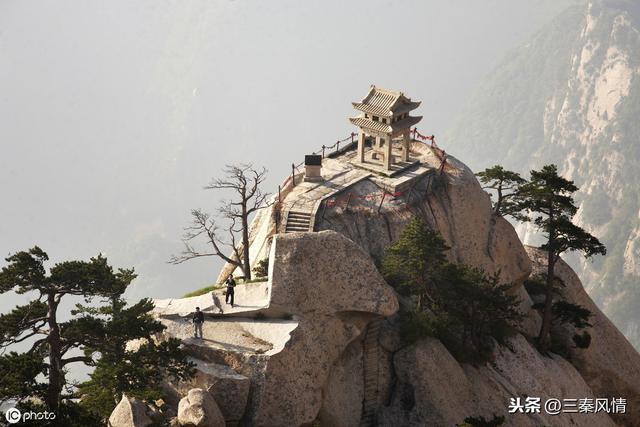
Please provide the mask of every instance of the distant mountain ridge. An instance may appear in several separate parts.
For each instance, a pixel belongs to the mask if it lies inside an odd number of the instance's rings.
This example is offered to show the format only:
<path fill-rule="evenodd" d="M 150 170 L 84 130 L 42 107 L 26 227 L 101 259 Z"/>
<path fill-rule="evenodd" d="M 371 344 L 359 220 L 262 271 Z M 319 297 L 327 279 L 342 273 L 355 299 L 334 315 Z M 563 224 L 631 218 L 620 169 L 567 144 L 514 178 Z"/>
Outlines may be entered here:
<path fill-rule="evenodd" d="M 533 37 L 530 42 L 510 53 L 479 86 L 444 139 L 450 152 L 464 152 L 468 164 L 476 171 L 497 163 L 526 175 L 529 170 L 550 163 L 557 163 L 562 174 L 574 180 L 580 188 L 577 222 L 599 238 L 608 246 L 609 255 L 590 263 L 574 258 L 569 260 L 582 279 L 590 294 L 636 347 L 640 349 L 640 322 L 635 311 L 640 304 L 640 83 L 640 3 L 622 0 L 599 0 L 569 8 Z M 519 232 L 524 240 L 532 240 L 532 230 L 521 226 Z"/>

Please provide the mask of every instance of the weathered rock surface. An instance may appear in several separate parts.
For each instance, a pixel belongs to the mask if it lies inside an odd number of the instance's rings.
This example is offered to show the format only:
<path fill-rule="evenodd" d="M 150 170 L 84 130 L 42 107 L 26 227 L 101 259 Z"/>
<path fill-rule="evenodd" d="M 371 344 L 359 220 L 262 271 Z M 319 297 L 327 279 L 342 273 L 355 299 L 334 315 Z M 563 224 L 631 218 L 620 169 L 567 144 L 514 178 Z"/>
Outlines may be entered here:
<path fill-rule="evenodd" d="M 480 367 L 458 363 L 437 339 L 426 339 L 399 352 L 395 358 L 395 368 L 399 379 L 390 405 L 381 409 L 379 420 L 381 426 L 440 426 L 461 424 L 466 416 L 491 418 L 495 415 L 506 415 L 506 426 L 539 426 L 543 425 L 564 426 L 574 425 L 600 427 L 616 425 L 605 413 L 593 414 L 574 414 L 548 415 L 542 410 L 540 414 L 507 414 L 509 398 L 529 396 L 542 398 L 542 403 L 548 398 L 592 398 L 597 397 L 570 363 L 558 356 L 550 358 L 541 356 L 520 334 L 511 341 L 512 349 L 500 348 L 493 363 Z"/>
<path fill-rule="evenodd" d="M 451 247 L 450 260 L 480 267 L 491 273 L 500 271 L 502 280 L 520 286 L 531 270 L 530 262 L 514 229 L 505 219 L 492 216 L 490 197 L 483 190 L 470 169 L 453 157 L 448 156 L 446 174 L 440 175 L 436 173 L 421 178 L 414 183 L 410 190 L 406 190 L 400 196 L 382 204 L 379 213 L 377 204 L 367 200 L 368 195 L 380 193 L 381 189 L 368 179 L 360 182 L 348 189 L 352 195 L 349 209 L 328 208 L 317 225 L 318 230 L 335 230 L 357 243 L 374 258 L 380 259 L 388 245 L 397 239 L 412 217 L 419 216 L 432 228 L 439 231 Z M 424 164 L 437 168 L 441 162 L 425 144 L 414 144 L 411 155 Z"/>
<path fill-rule="evenodd" d="M 190 427 L 225 427 L 225 422 L 223 416 L 214 399 L 206 390 L 196 388 L 190 390 L 184 398 L 180 402 L 178 406 L 178 421 L 181 426 Z"/>
<path fill-rule="evenodd" d="M 560 173 L 581 188 L 576 198 L 579 208 L 575 220 L 607 246 L 609 253 L 603 262 L 586 262 L 578 257 L 569 260 L 591 296 L 636 347 L 640 350 L 640 318 L 636 315 L 640 300 L 640 205 L 638 197 L 640 166 L 638 147 L 640 92 L 640 10 L 637 0 L 592 0 L 576 3 L 507 55 L 501 63 L 482 80 L 446 137 L 447 148 L 463 157 L 476 172 L 496 164 L 524 174 L 549 163 L 557 164 Z M 537 243 L 535 227 L 518 227 L 524 242 Z"/>
<path fill-rule="evenodd" d="M 340 234 L 330 231 L 325 232 L 282 235 L 277 236 L 272 245 L 271 259 L 272 305 L 292 313 L 300 322 L 282 351 L 269 359 L 260 392 L 260 399 L 253 418 L 255 425 L 270 426 L 300 425 L 311 422 L 316 418 L 323 401 L 323 389 L 328 380 L 331 368 L 350 343 L 361 335 L 368 321 L 375 316 L 389 316 L 397 311 L 398 303 L 393 291 L 381 277 L 371 259 L 361 248 Z"/>
<path fill-rule="evenodd" d="M 393 290 L 387 285 L 369 256 L 353 242 L 341 234 L 331 231 L 323 232 L 280 235 L 274 240 L 272 253 L 273 265 L 271 279 L 272 285 L 271 306 L 281 307 L 290 313 L 299 315 L 310 314 L 316 315 L 323 314 L 334 315 L 338 313 L 359 312 L 388 316 L 396 312 L 399 306 Z"/>
<path fill-rule="evenodd" d="M 237 373 L 225 365 L 202 361 L 202 360 L 190 358 L 190 361 L 196 365 L 196 375 L 188 381 L 179 383 L 176 387 L 176 391 L 182 395 L 186 395 L 190 389 L 199 388 L 207 391 L 213 397 L 227 422 L 238 422 L 243 416 L 247 402 L 250 385 L 250 379 Z"/>
<path fill-rule="evenodd" d="M 123 395 L 122 398 L 109 417 L 109 427 L 145 427 L 152 424 L 152 420 L 147 414 L 147 405 L 142 401 L 136 398 Z"/>
<path fill-rule="evenodd" d="M 632 361 L 628 364 L 606 350 L 619 346 L 615 334 L 605 328 L 601 333 L 610 335 L 609 342 L 594 335 L 593 354 L 571 354 L 577 368 L 560 356 L 543 357 L 524 337 L 537 335 L 541 317 L 532 307 L 533 302 L 522 284 L 532 270 L 532 262 L 509 222 L 492 215 L 490 200 L 468 168 L 451 156 L 444 174 L 416 174 L 415 182 L 400 197 L 374 204 L 365 195 L 380 191 L 381 177 L 359 179 L 349 188 L 353 201 L 349 209 L 336 208 L 318 216 L 319 232 L 270 235 L 275 229 L 273 213 L 257 216 L 251 247 L 270 248 L 269 280 L 264 285 L 269 303 L 258 310 L 260 317 L 207 318 L 203 340 L 191 339 L 192 325 L 179 317 L 184 302 L 166 304 L 158 314 L 167 328 L 166 335 L 183 338 L 184 348 L 200 365 L 198 377 L 190 384 L 176 387 L 178 396 L 193 385 L 210 391 L 216 398 L 228 422 L 257 426 L 300 426 L 319 422 L 323 425 L 360 426 L 363 408 L 377 404 L 378 425 L 408 426 L 455 425 L 468 416 L 506 415 L 510 398 L 530 396 L 563 399 L 627 397 L 634 400 L 638 354 L 623 346 L 623 355 Z M 397 296 L 380 275 L 374 263 L 415 214 L 421 217 L 431 227 L 439 231 L 451 246 L 450 259 L 501 274 L 502 281 L 514 284 L 510 290 L 521 298 L 521 311 L 526 315 L 522 333 L 512 338 L 509 347 L 496 347 L 494 362 L 478 367 L 458 363 L 437 339 L 426 339 L 406 348 L 399 337 Z M 623 422 L 633 426 L 633 417 L 612 419 L 604 413 L 549 415 L 543 413 L 507 415 L 507 426 L 567 425 L 608 426 Z M 412 152 L 424 165 L 438 167 L 439 161 L 427 146 L 415 145 Z M 237 394 L 244 403 L 232 409 L 225 399 Z M 377 335 L 365 335 L 369 324 L 382 324 Z M 252 311 L 241 307 L 236 316 L 256 315 Z M 585 293 L 576 280 L 576 301 Z M 614 368 L 609 375 L 606 363 L 624 365 Z M 606 379 L 615 378 L 615 388 Z M 628 378 L 628 385 L 618 380 Z"/>
<path fill-rule="evenodd" d="M 323 391 L 328 383 L 331 370 L 347 347 L 362 334 L 368 322 L 376 316 L 389 316 L 397 311 L 398 303 L 394 293 L 378 272 L 370 256 L 352 241 L 332 230 L 318 233 L 276 235 L 271 246 L 269 287 L 270 303 L 265 313 L 286 313 L 295 320 L 279 320 L 268 318 L 259 321 L 241 318 L 210 319 L 204 323 L 204 340 L 191 339 L 192 326 L 188 321 L 177 319 L 173 313 L 164 318 L 165 310 L 157 313 L 167 328 L 166 335 L 183 338 L 186 351 L 202 365 L 220 364 L 227 366 L 239 375 L 252 379 L 243 421 L 255 426 L 286 426 L 310 423 L 315 419 L 323 403 Z M 204 387 L 221 373 L 212 374 L 201 368 L 196 381 Z M 245 394 L 244 383 L 231 375 L 226 385 L 237 387 L 241 397 Z M 228 420 L 237 420 L 236 415 L 241 409 L 230 409 L 225 414 Z M 228 406 L 221 398 L 218 402 L 223 409 Z M 209 386 L 211 393 L 216 394 L 216 386 Z M 359 419 L 359 412 L 354 412 L 353 419 Z M 177 393 L 185 393 L 178 386 Z"/>
<path fill-rule="evenodd" d="M 571 360 L 587 383 L 598 396 L 622 397 L 627 399 L 630 413 L 617 418 L 616 422 L 623 422 L 627 425 L 640 425 L 640 355 L 625 337 L 601 311 L 585 291 L 577 275 L 564 261 L 560 260 L 556 267 L 555 274 L 563 281 L 565 286 L 562 290 L 562 296 L 568 301 L 588 309 L 594 315 L 590 320 L 593 326 L 587 330 L 592 338 L 590 346 L 586 349 L 578 349 L 571 346 Z M 534 268 L 533 274 L 541 274 L 546 271 L 546 255 L 538 249 L 527 246 L 527 251 L 532 259 Z"/>

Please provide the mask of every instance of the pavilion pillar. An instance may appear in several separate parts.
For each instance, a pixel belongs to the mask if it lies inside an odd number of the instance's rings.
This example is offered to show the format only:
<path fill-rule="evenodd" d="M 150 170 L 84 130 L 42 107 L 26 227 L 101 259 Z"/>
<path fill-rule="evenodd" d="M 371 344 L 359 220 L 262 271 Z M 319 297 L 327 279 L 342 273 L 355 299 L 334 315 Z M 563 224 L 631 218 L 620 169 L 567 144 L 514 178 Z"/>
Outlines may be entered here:
<path fill-rule="evenodd" d="M 390 134 L 385 136 L 385 142 L 386 140 L 384 155 L 384 168 L 387 170 L 391 170 L 392 158 L 392 139 Z"/>
<path fill-rule="evenodd" d="M 361 129 L 359 133 L 358 144 L 358 158 L 360 163 L 364 163 L 365 140 L 365 135 L 364 133 Z"/>
<path fill-rule="evenodd" d="M 410 140 L 408 131 L 403 134 L 403 151 L 402 149 L 403 155 L 403 161 L 405 162 L 409 162 Z"/>
<path fill-rule="evenodd" d="M 379 158 L 379 153 L 383 142 L 380 136 L 374 136 L 373 144 L 372 157 L 373 160 L 378 160 Z"/>

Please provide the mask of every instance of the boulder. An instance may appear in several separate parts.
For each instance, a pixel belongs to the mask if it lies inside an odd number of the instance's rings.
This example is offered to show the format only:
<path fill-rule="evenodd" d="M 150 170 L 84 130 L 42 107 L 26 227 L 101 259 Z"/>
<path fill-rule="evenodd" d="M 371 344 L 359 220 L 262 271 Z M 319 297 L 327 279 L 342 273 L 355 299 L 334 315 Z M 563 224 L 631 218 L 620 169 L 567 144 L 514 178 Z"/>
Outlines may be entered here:
<path fill-rule="evenodd" d="M 351 312 L 355 311 L 387 316 L 394 314 L 398 309 L 398 303 L 393 289 L 388 286 L 378 271 L 370 256 L 351 240 L 340 234 L 333 231 L 324 231 L 316 233 L 296 233 L 276 236 L 272 245 L 272 277 L 271 306 L 279 307 L 292 314 L 325 314 L 334 315 L 341 312 Z"/>
<path fill-rule="evenodd" d="M 306 424 L 315 420 L 323 403 L 323 390 L 328 383 L 331 370 L 350 343 L 362 335 L 368 322 L 377 317 L 393 315 L 398 309 L 398 303 L 394 292 L 380 275 L 370 256 L 352 241 L 332 230 L 316 233 L 299 233 L 279 235 L 275 237 L 271 247 L 270 261 L 272 287 L 271 306 L 292 314 L 299 322 L 281 351 L 270 355 L 259 379 L 254 377 L 253 398 L 249 405 L 249 417 L 256 426 L 274 427 Z"/>
<path fill-rule="evenodd" d="M 147 414 L 147 405 L 142 401 L 134 397 L 128 397 L 123 394 L 122 398 L 109 417 L 109 427 L 145 427 L 152 424 L 152 420 Z"/>
<path fill-rule="evenodd" d="M 245 376 L 238 374 L 226 365 L 208 362 L 199 359 L 189 358 L 189 360 L 195 364 L 196 372 L 194 377 L 187 381 L 179 383 L 176 388 L 178 392 L 183 395 L 187 394 L 190 389 L 199 388 L 208 391 L 217 403 L 224 417 L 227 422 L 238 422 L 243 416 L 247 402 L 250 386 L 250 380 Z"/>
<path fill-rule="evenodd" d="M 192 427 L 225 427 L 225 421 L 221 412 L 214 398 L 205 390 L 199 388 L 195 388 L 190 390 L 184 398 L 180 400 L 178 407 L 178 421 L 181 426 Z"/>

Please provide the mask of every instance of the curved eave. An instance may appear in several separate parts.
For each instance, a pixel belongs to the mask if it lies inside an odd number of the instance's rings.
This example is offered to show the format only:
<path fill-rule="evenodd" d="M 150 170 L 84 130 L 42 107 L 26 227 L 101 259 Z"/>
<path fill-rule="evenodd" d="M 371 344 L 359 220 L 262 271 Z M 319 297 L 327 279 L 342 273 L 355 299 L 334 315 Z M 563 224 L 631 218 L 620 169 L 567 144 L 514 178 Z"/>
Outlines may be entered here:
<path fill-rule="evenodd" d="M 358 117 L 354 118 L 349 118 L 349 121 L 354 125 L 362 128 L 366 130 L 370 130 L 375 132 L 386 133 L 391 133 L 393 130 L 389 124 L 385 124 L 380 122 L 376 122 L 362 117 Z"/>
<path fill-rule="evenodd" d="M 413 102 L 410 102 L 398 105 L 393 111 L 394 114 L 402 114 L 416 109 L 417 108 L 421 105 L 421 101 L 417 101 Z"/>
<path fill-rule="evenodd" d="M 398 122 L 392 124 L 391 127 L 392 127 L 394 132 L 398 130 L 405 129 L 409 127 L 411 127 L 418 123 L 422 120 L 423 116 L 410 116 Z"/>
<path fill-rule="evenodd" d="M 367 113 L 372 114 L 383 117 L 390 117 L 393 113 L 387 108 L 382 108 L 363 103 L 352 102 L 354 109 Z"/>

